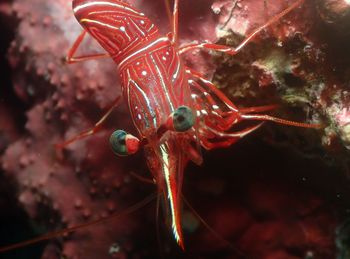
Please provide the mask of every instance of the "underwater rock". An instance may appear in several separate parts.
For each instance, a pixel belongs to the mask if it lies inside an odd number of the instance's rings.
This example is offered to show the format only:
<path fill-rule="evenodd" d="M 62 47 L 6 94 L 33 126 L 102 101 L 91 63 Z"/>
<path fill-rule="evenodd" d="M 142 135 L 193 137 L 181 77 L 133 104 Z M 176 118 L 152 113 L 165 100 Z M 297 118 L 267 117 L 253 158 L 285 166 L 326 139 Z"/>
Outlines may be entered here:
<path fill-rule="evenodd" d="M 345 259 L 350 258 L 350 251 L 349 247 L 350 243 L 349 236 L 350 238 L 349 231 L 349 220 L 348 220 L 344 222 L 344 223 L 337 227 L 336 234 L 336 240 L 335 240 L 338 252 L 337 257 L 337 259 Z"/>
<path fill-rule="evenodd" d="M 148 171 L 141 154 L 128 158 L 115 158 L 108 145 L 108 136 L 114 129 L 121 128 L 131 132 L 135 131 L 124 104 L 117 108 L 101 132 L 94 136 L 70 145 L 61 153 L 55 149 L 55 145 L 92 126 L 121 92 L 115 65 L 111 60 L 103 59 L 69 65 L 65 63 L 66 54 L 81 30 L 72 13 L 70 0 L 45 1 L 41 0 L 22 1 L 14 0 L 10 8 L 0 8 L 1 15 L 18 21 L 11 24 L 16 35 L 8 51 L 8 60 L 12 70 L 13 88 L 17 96 L 29 108 L 22 113 L 27 117 L 23 133 L 9 140 L 0 161 L 6 177 L 16 180 L 18 187 L 18 200 L 32 219 L 44 221 L 49 229 L 68 227 L 105 217 L 114 212 L 123 210 L 151 192 L 149 187 L 130 176 L 130 172 L 146 176 Z M 263 105 L 277 103 L 284 109 L 283 116 L 299 121 L 314 123 L 322 123 L 327 126 L 325 131 L 310 133 L 318 136 L 322 134 L 323 141 L 310 143 L 330 150 L 336 141 L 340 143 L 338 150 L 349 149 L 350 144 L 347 82 L 349 78 L 348 62 L 344 54 L 345 48 L 334 53 L 338 40 L 346 46 L 347 36 L 337 34 L 333 37 L 332 31 L 320 32 L 323 20 L 312 1 L 305 1 L 304 5 L 257 36 L 255 40 L 234 57 L 213 53 L 196 52 L 187 54 L 184 58 L 186 63 L 212 79 L 240 107 Z M 285 190 L 278 185 L 254 185 L 247 183 L 241 197 L 226 199 L 227 187 L 217 194 L 215 203 L 197 205 L 196 209 L 201 212 L 223 238 L 234 241 L 249 258 L 296 258 L 307 253 L 311 249 L 322 255 L 331 256 L 334 252 L 332 230 L 321 231 L 325 224 L 332 228 L 335 220 L 326 212 L 313 212 L 323 204 L 321 198 L 301 193 L 297 200 L 282 194 Z M 45 249 L 43 258 L 59 258 L 61 254 L 69 258 L 146 258 L 159 255 L 154 218 L 154 208 L 143 208 L 138 213 L 80 230 L 60 240 L 60 247 L 52 243 Z M 194 9 L 192 1 L 180 1 L 180 35 L 181 43 L 206 40 L 232 45 L 236 45 L 255 28 L 294 2 L 285 0 L 265 1 L 258 0 L 234 1 L 219 0 L 214 1 L 204 0 Z M 201 235 L 202 230 L 192 226 L 194 233 L 189 238 L 189 248 L 208 256 L 223 249 L 233 258 L 238 253 L 224 247 L 211 232 Z M 161 27 L 161 31 L 168 31 L 168 22 L 163 1 L 138 1 L 134 2 Z M 170 236 L 164 243 L 164 252 L 184 257 L 192 255 L 177 251 Z M 79 53 L 100 52 L 100 47 L 92 40 L 87 38 Z M 300 210 L 295 214 L 285 209 L 287 203 Z M 250 197 L 246 205 L 239 202 L 242 197 Z M 308 140 L 307 129 L 298 133 Z M 301 217 L 289 223 L 291 215 Z M 144 240 L 151 240 L 153 247 L 146 244 Z M 295 116 L 287 107 L 294 107 Z M 311 217 L 317 217 L 313 223 Z"/>
<path fill-rule="evenodd" d="M 216 71 L 214 77 L 214 82 L 239 105 L 253 105 L 271 103 L 281 104 L 281 115 L 296 120 L 318 122 L 324 126 L 324 130 L 319 131 L 322 142 L 318 139 L 310 141 L 310 146 L 319 147 L 321 143 L 324 149 L 335 151 L 346 156 L 349 149 L 349 126 L 348 122 L 349 93 L 348 89 L 349 69 L 349 60 L 345 54 L 349 50 L 350 35 L 342 26 L 350 21 L 347 15 L 349 9 L 347 1 L 305 1 L 303 5 L 257 36 L 255 40 L 240 53 L 233 57 L 218 55 Z M 286 1 L 277 1 L 270 2 L 249 0 L 247 1 L 229 1 L 216 3 L 217 12 L 221 14 L 218 27 L 220 42 L 231 45 L 236 45 L 245 36 L 269 17 L 287 6 Z M 324 21 L 320 5 L 339 12 L 344 22 L 340 24 L 335 22 L 331 27 Z M 257 9 L 264 10 L 264 4 L 266 12 L 256 12 Z"/>
<path fill-rule="evenodd" d="M 340 29 L 348 29 L 350 25 L 350 5 L 349 1 L 345 0 L 326 0 L 322 1 L 317 1 L 318 8 L 320 15 L 324 21 L 328 24 L 332 26 L 337 27 Z"/>

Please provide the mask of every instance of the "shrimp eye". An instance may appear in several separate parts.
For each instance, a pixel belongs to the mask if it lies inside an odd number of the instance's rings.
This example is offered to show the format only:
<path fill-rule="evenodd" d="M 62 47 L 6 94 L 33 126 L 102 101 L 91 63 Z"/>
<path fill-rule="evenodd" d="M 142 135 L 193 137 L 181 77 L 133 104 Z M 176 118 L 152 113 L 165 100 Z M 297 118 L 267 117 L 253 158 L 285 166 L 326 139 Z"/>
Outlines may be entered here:
<path fill-rule="evenodd" d="M 120 130 L 115 130 L 111 135 L 109 140 L 112 149 L 115 154 L 121 156 L 125 156 L 136 153 L 140 147 L 140 143 L 139 139 L 132 135 L 125 132 L 126 131 Z"/>
<path fill-rule="evenodd" d="M 173 120 L 169 123 L 171 123 L 174 130 L 178 132 L 182 132 L 186 131 L 191 128 L 194 124 L 194 117 L 192 111 L 189 107 L 185 106 L 180 106 L 174 111 L 170 117 Z"/>

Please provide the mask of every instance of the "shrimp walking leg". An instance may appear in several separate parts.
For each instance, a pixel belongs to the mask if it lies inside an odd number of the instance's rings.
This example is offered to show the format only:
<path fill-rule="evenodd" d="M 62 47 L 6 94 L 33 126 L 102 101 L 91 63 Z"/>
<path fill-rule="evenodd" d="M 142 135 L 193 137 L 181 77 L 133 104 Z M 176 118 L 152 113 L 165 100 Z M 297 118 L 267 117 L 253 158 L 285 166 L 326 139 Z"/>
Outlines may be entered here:
<path fill-rule="evenodd" d="M 275 104 L 270 104 L 272 105 L 255 106 L 246 108 L 240 108 L 240 112 L 245 114 L 250 113 L 257 113 L 269 111 L 277 109 L 279 106 Z"/>
<path fill-rule="evenodd" d="M 275 117 L 269 115 L 259 114 L 244 114 L 244 113 L 259 112 L 266 110 L 273 109 L 276 105 L 270 105 L 258 107 L 251 107 L 240 109 L 235 108 L 233 109 L 229 107 L 235 107 L 230 100 L 219 90 L 216 87 L 213 83 L 207 80 L 194 71 L 187 70 L 188 73 L 199 80 L 219 97 L 225 104 L 229 104 L 226 106 L 232 110 L 225 113 L 225 120 L 227 125 L 223 128 L 228 128 L 230 124 L 237 123 L 242 120 L 272 121 L 276 123 L 281 124 L 298 127 L 311 128 L 318 128 L 321 126 L 318 124 L 313 124 L 301 123 L 283 119 Z"/>
<path fill-rule="evenodd" d="M 230 146 L 236 142 L 240 139 L 251 133 L 259 128 L 263 123 L 259 123 L 259 124 L 249 127 L 246 128 L 242 130 L 233 132 L 224 132 L 217 130 L 214 129 L 208 126 L 205 126 L 204 129 L 205 130 L 207 134 L 203 135 L 201 138 L 201 144 L 205 149 L 210 150 L 218 148 L 226 148 Z"/>
<path fill-rule="evenodd" d="M 208 91 L 211 92 L 219 99 L 231 110 L 239 111 L 238 110 L 238 109 L 227 96 L 218 89 L 213 83 L 206 79 L 198 72 L 189 68 L 186 68 L 186 72 L 190 78 L 198 79 L 200 81 L 207 87 L 208 87 Z"/>
<path fill-rule="evenodd" d="M 121 98 L 119 95 L 115 100 L 111 106 L 107 111 L 94 126 L 90 129 L 85 130 L 80 133 L 77 135 L 67 140 L 62 143 L 56 144 L 56 147 L 60 149 L 61 149 L 70 144 L 86 137 L 89 136 L 96 134 L 101 128 L 102 124 L 105 122 L 108 117 L 112 112 L 114 108 L 118 106 L 120 103 Z"/>
<path fill-rule="evenodd" d="M 280 124 L 282 124 L 290 126 L 306 128 L 319 128 L 322 126 L 318 124 L 310 124 L 297 122 L 283 119 L 275 117 L 269 115 L 261 114 L 244 114 L 240 116 L 243 118 L 241 119 L 248 120 L 254 120 L 267 121 L 271 121 Z"/>
<path fill-rule="evenodd" d="M 66 58 L 67 63 L 70 64 L 76 63 L 84 61 L 96 59 L 101 58 L 106 58 L 110 57 L 109 54 L 105 53 L 90 54 L 79 56 L 74 56 L 79 47 L 84 39 L 86 35 L 86 31 L 84 29 L 82 32 L 77 38 L 70 49 Z"/>
<path fill-rule="evenodd" d="M 172 21 L 173 23 L 172 16 L 172 12 L 170 6 L 169 0 L 164 0 L 164 2 L 168 18 L 170 27 L 172 28 Z"/>
<path fill-rule="evenodd" d="M 242 130 L 230 131 L 233 125 L 237 124 L 240 120 L 240 111 L 235 111 L 227 112 L 222 110 L 214 99 L 205 88 L 201 87 L 199 83 L 193 80 L 189 80 L 189 83 L 193 92 L 192 97 L 194 102 L 194 106 L 200 121 L 198 133 L 198 136 L 201 146 L 208 150 L 216 148 L 228 147 L 233 144 L 241 138 L 261 127 L 262 123 L 253 126 L 247 127 Z M 272 108 L 268 106 L 263 106 L 263 109 Z"/>
<path fill-rule="evenodd" d="M 234 55 L 237 53 L 246 45 L 258 35 L 261 31 L 277 21 L 290 12 L 296 8 L 304 2 L 304 0 L 299 0 L 295 2 L 290 6 L 278 14 L 274 16 L 264 24 L 257 28 L 244 39 L 237 47 L 233 48 L 228 46 L 210 43 L 194 43 L 182 46 L 178 49 L 179 54 L 182 54 L 192 50 L 198 49 L 202 49 L 211 50 L 222 52 L 230 55 Z"/>
<path fill-rule="evenodd" d="M 178 43 L 178 10 L 179 0 L 174 0 L 173 14 L 172 29 L 173 39 L 172 37 L 172 41 L 176 46 Z"/>
<path fill-rule="evenodd" d="M 176 46 L 178 43 L 178 10 L 179 0 L 174 0 L 173 9 L 171 12 L 170 7 L 169 0 L 164 0 L 166 9 L 167 15 L 168 16 L 171 28 L 171 40 Z"/>

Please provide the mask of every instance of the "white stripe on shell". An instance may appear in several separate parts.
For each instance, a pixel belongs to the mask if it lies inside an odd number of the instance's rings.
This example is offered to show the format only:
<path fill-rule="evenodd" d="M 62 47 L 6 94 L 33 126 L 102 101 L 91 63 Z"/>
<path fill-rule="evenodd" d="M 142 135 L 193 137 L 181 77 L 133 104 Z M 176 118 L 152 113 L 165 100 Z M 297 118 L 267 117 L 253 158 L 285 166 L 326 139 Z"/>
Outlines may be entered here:
<path fill-rule="evenodd" d="M 76 13 L 88 7 L 95 6 L 111 6 L 123 9 L 139 15 L 144 16 L 144 14 L 136 11 L 135 10 L 123 5 L 115 3 L 113 3 L 105 1 L 93 1 L 95 2 L 90 2 L 80 5 L 76 6 L 73 10 L 74 13 Z"/>
<path fill-rule="evenodd" d="M 148 48 L 149 49 L 160 42 L 164 42 L 169 41 L 169 43 L 170 43 L 169 39 L 166 37 L 162 37 L 157 39 L 156 40 L 149 43 L 149 44 L 142 48 L 134 52 L 128 56 L 123 59 L 118 65 L 118 68 L 121 68 L 124 64 L 126 62 L 133 57 L 140 54 L 147 52 Z"/>

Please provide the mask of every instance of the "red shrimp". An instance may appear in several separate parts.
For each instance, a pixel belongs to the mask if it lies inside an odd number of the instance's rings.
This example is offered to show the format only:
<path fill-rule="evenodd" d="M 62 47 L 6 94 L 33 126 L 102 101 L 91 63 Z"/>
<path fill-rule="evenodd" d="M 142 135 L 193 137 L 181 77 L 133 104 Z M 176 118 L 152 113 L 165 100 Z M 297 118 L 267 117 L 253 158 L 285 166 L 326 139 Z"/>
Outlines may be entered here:
<path fill-rule="evenodd" d="M 115 61 L 121 82 L 123 95 L 129 108 L 130 114 L 139 136 L 135 137 L 122 130 L 115 131 L 110 138 L 112 149 L 117 155 L 127 155 L 135 153 L 139 148 L 143 147 L 148 165 L 159 191 L 164 197 L 168 208 L 173 236 L 180 247 L 184 248 L 180 211 L 181 205 L 181 188 L 185 166 L 191 160 L 197 164 L 202 164 L 200 147 L 210 150 L 216 148 L 229 146 L 260 127 L 263 121 L 271 121 L 282 124 L 300 127 L 317 128 L 317 124 L 306 124 L 282 119 L 259 113 L 274 109 L 276 105 L 270 105 L 246 108 L 238 108 L 219 90 L 199 73 L 185 66 L 181 58 L 182 54 L 195 49 L 214 50 L 234 55 L 253 39 L 259 32 L 302 4 L 303 0 L 298 0 L 286 9 L 255 30 L 236 48 L 209 43 L 191 44 L 183 46 L 178 46 L 178 8 L 179 0 L 174 0 L 171 25 L 172 31 L 165 36 L 160 35 L 157 26 L 141 12 L 122 0 L 73 0 L 73 11 L 76 18 L 84 29 L 68 53 L 67 62 L 71 63 L 104 57 L 110 57 Z M 80 56 L 74 56 L 87 32 L 103 47 L 106 53 Z M 119 96 L 113 106 L 95 125 L 92 129 L 87 130 L 59 145 L 61 148 L 73 142 L 97 132 L 112 110 L 119 102 Z M 238 131 L 230 130 L 233 126 L 245 120 L 261 121 L 252 126 L 248 126 Z"/>
<path fill-rule="evenodd" d="M 125 2 L 114 0 L 73 0 L 73 9 L 75 17 L 85 30 L 73 47 L 67 59 L 70 63 L 106 55 L 110 56 L 116 62 L 121 81 L 123 95 L 128 105 L 131 117 L 138 132 L 150 170 L 168 205 L 172 230 L 176 242 L 184 248 L 180 213 L 181 201 L 181 187 L 184 169 L 189 159 L 200 165 L 202 160 L 199 150 L 199 144 L 206 149 L 230 146 L 239 139 L 257 129 L 262 123 L 232 133 L 229 128 L 243 120 L 268 120 L 288 125 L 304 127 L 313 127 L 317 126 L 283 120 L 266 115 L 252 114 L 274 108 L 274 106 L 254 107 L 247 109 L 239 109 L 209 81 L 205 79 L 197 72 L 186 67 L 181 60 L 181 54 L 194 49 L 202 48 L 215 50 L 234 55 L 260 31 L 301 4 L 302 0 L 297 1 L 281 13 L 253 32 L 236 48 L 207 43 L 178 46 L 178 0 L 174 1 L 172 24 L 172 32 L 165 36 L 160 35 L 158 29 L 144 14 Z M 139 139 L 122 131 L 117 131 L 111 135 L 112 147 L 115 153 L 122 155 L 132 154 L 137 151 L 140 145 Z M 87 31 L 106 50 L 108 54 L 74 57 L 75 51 Z M 87 135 L 83 133 L 65 143 L 69 143 Z"/>

